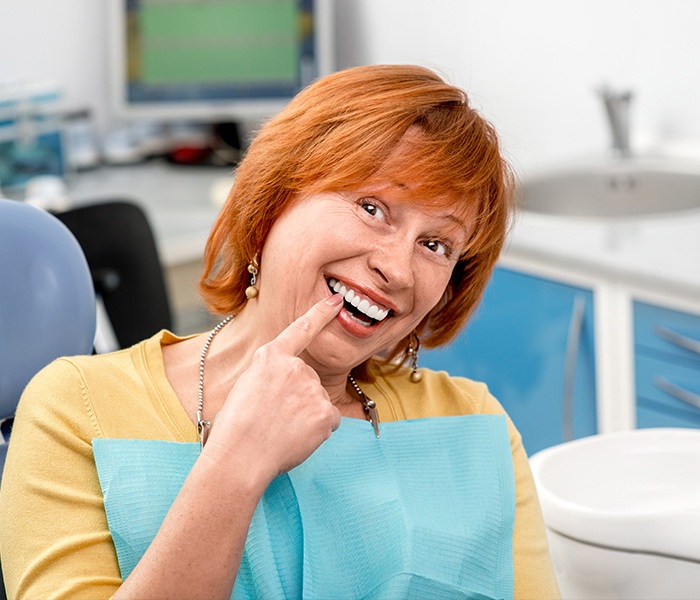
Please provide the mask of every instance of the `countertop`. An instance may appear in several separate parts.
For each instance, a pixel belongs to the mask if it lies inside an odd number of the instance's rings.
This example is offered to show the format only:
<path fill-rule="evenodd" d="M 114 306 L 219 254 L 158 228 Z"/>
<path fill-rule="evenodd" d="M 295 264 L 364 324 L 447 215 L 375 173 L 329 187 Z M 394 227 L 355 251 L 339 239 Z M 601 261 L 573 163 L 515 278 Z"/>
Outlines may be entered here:
<path fill-rule="evenodd" d="M 606 219 L 562 217 L 523 211 L 518 215 L 504 256 L 541 261 L 554 266 L 603 277 L 628 284 L 662 288 L 668 291 L 677 291 L 700 299 L 700 209 L 669 214 Z"/>

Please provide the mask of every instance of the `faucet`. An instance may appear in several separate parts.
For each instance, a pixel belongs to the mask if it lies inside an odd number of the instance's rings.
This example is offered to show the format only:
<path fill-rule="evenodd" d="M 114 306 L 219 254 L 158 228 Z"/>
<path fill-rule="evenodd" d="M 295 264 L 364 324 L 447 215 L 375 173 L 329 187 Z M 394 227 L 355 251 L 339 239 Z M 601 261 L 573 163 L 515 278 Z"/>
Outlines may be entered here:
<path fill-rule="evenodd" d="M 633 95 L 630 90 L 614 91 L 605 85 L 599 88 L 598 92 L 604 103 L 605 109 L 609 124 L 612 138 L 612 147 L 615 155 L 624 158 L 629 158 L 631 154 L 630 146 L 629 109 Z"/>

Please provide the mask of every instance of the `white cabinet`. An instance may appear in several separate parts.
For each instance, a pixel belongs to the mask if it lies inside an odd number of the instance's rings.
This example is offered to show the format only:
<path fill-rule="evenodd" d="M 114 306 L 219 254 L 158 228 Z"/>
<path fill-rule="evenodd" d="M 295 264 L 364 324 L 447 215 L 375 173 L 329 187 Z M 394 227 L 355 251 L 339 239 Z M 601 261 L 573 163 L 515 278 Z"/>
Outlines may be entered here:
<path fill-rule="evenodd" d="M 692 401 L 700 392 L 700 361 L 687 346 L 700 339 L 700 309 L 700 209 L 642 217 L 598 218 L 571 218 L 524 212 L 519 215 L 502 263 L 553 280 L 591 289 L 593 294 L 595 329 L 595 365 L 598 432 L 607 432 L 654 426 L 700 426 Z"/>
<path fill-rule="evenodd" d="M 588 418 L 577 417 L 579 423 L 594 415 L 597 422 L 595 429 L 588 425 L 575 433 L 574 437 L 597 432 L 620 431 L 638 427 L 700 427 L 700 295 L 681 290 L 663 289 L 640 280 L 624 280 L 609 273 L 598 273 L 593 270 L 554 267 L 544 256 L 534 260 L 515 259 L 506 256 L 501 264 L 522 274 L 529 274 L 539 283 L 535 288 L 540 297 L 533 302 L 532 292 L 510 300 L 526 304 L 519 311 L 523 317 L 521 324 L 509 323 L 507 336 L 518 349 L 517 353 L 502 351 L 491 358 L 495 364 L 499 359 L 528 365 L 536 355 L 541 368 L 545 363 L 541 350 L 543 339 L 527 341 L 527 335 L 546 335 L 561 317 L 549 308 L 563 288 L 586 290 L 587 318 L 594 321 L 592 332 L 585 334 L 595 348 L 587 353 L 593 362 L 590 371 L 595 381 L 595 389 L 589 388 L 576 398 L 577 407 L 588 406 Z M 559 412 L 561 393 L 553 388 L 545 392 L 553 397 L 537 405 L 543 429 L 550 420 L 552 405 Z M 553 439 L 550 432 L 538 432 L 530 417 L 525 428 L 534 428 L 529 437 L 550 445 Z M 506 408 L 516 416 L 521 409 L 516 393 L 506 397 Z M 565 362 L 566 354 L 562 347 L 550 344 L 551 361 Z M 484 338 L 478 314 L 473 325 L 474 331 Z M 545 328 L 536 324 L 546 322 L 547 313 L 552 321 L 551 327 Z M 498 367 L 502 372 L 517 370 L 512 367 Z M 540 296 L 550 292 L 552 296 L 546 301 Z M 523 314 L 538 314 L 539 321 Z M 469 339 L 469 329 L 464 336 Z"/>

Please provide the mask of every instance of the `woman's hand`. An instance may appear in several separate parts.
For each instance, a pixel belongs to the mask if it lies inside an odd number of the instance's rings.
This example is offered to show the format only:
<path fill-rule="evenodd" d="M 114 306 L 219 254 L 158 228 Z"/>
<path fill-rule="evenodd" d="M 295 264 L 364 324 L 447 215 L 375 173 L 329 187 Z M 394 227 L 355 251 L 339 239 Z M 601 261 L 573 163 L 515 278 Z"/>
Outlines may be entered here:
<path fill-rule="evenodd" d="M 338 409 L 333 405 L 316 372 L 298 356 L 339 312 L 343 299 L 338 295 L 333 295 L 317 303 L 306 313 L 291 324 L 274 339 L 257 350 L 249 367 L 240 376 L 230 392 L 210 434 L 204 451 L 214 453 L 224 460 L 232 460 L 236 466 L 254 470 L 265 487 L 276 476 L 291 469 L 305 460 L 339 427 L 341 417 Z"/>

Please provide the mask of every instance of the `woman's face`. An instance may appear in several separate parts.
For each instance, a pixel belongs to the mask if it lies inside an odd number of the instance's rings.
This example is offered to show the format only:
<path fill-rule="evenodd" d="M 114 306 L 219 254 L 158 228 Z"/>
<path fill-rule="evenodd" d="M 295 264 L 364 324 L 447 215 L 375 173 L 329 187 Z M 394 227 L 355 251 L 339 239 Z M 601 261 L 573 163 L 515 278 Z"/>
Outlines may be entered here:
<path fill-rule="evenodd" d="M 466 243 L 473 224 L 470 217 L 413 197 L 409 186 L 398 183 L 388 183 L 345 192 L 325 192 L 301 197 L 292 204 L 273 225 L 262 252 L 257 305 L 274 332 L 280 331 L 321 299 L 333 293 L 342 293 L 346 301 L 340 313 L 309 346 L 302 356 L 319 373 L 345 372 L 409 334 L 441 299 L 457 260 Z"/>

